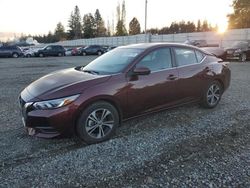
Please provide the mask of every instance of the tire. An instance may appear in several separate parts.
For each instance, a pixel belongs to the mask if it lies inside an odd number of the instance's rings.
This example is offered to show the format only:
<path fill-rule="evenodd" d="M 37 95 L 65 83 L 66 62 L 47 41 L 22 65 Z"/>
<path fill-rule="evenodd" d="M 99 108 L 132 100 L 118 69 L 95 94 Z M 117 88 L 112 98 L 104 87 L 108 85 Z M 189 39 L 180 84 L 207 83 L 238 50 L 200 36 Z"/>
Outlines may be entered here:
<path fill-rule="evenodd" d="M 103 101 L 99 101 L 91 105 L 84 110 L 80 116 L 77 122 L 76 129 L 78 137 L 88 144 L 93 144 L 97 143 L 102 142 L 111 138 L 115 132 L 115 131 L 119 124 L 119 115 L 115 107 L 109 103 Z"/>
<path fill-rule="evenodd" d="M 246 62 L 247 58 L 247 57 L 246 53 L 242 53 L 240 56 L 240 59 L 238 59 L 242 62 Z"/>
<path fill-rule="evenodd" d="M 12 56 L 14 58 L 18 58 L 19 57 L 18 53 L 13 53 Z"/>
<path fill-rule="evenodd" d="M 205 90 L 203 94 L 201 105 L 206 108 L 213 108 L 217 106 L 221 99 L 221 97 L 223 93 L 223 88 L 220 82 L 216 81 L 213 81 L 213 82 L 209 84 L 207 88 Z"/>
<path fill-rule="evenodd" d="M 26 56 L 27 58 L 31 58 L 31 54 L 27 54 Z"/>
<path fill-rule="evenodd" d="M 63 54 L 62 53 L 58 53 L 58 55 L 60 58 Z"/>
<path fill-rule="evenodd" d="M 38 56 L 40 57 L 44 57 L 44 54 L 43 53 L 39 53 Z"/>
<path fill-rule="evenodd" d="M 98 56 L 102 55 L 102 53 L 103 52 L 99 51 L 97 53 Z"/>
<path fill-rule="evenodd" d="M 85 56 L 87 55 L 86 52 L 83 52 L 82 55 Z"/>

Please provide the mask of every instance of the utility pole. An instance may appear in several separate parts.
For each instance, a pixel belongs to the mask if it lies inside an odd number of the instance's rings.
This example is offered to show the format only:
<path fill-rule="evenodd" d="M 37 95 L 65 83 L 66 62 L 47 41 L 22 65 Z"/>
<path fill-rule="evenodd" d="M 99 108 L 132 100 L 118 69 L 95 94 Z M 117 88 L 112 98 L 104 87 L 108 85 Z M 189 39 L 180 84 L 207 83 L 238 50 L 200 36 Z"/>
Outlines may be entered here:
<path fill-rule="evenodd" d="M 147 6 L 148 0 L 145 0 L 145 31 L 144 29 L 145 33 L 146 35 L 147 27 Z"/>

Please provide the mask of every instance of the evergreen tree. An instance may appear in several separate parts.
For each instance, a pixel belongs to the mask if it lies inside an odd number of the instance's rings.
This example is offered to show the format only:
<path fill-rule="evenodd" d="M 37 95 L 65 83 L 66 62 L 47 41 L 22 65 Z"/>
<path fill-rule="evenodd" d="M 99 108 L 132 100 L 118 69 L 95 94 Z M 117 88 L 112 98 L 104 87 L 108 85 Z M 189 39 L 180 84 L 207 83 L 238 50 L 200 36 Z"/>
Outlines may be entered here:
<path fill-rule="evenodd" d="M 229 20 L 229 28 L 233 29 L 240 28 L 250 28 L 250 4 L 249 0 L 234 0 L 232 5 L 235 12 L 229 15 L 228 14 Z"/>
<path fill-rule="evenodd" d="M 201 32 L 201 23 L 200 18 L 197 23 L 197 27 L 196 30 L 197 32 Z"/>
<path fill-rule="evenodd" d="M 201 29 L 202 32 L 206 32 L 209 31 L 209 26 L 207 20 L 204 20 L 202 24 Z"/>
<path fill-rule="evenodd" d="M 55 38 L 59 41 L 67 39 L 66 38 L 65 28 L 64 27 L 61 22 L 59 22 L 56 27 L 55 32 Z"/>
<path fill-rule="evenodd" d="M 140 34 L 141 33 L 141 29 L 140 24 L 136 17 L 135 17 L 130 21 L 129 26 L 129 34 L 132 35 Z"/>
<path fill-rule="evenodd" d="M 117 9 L 117 18 L 118 22 L 117 20 L 116 31 L 116 35 L 118 36 L 122 36 L 127 35 L 126 25 L 125 22 L 126 14 L 125 5 L 125 1 L 123 1 L 122 6 L 122 11 L 120 5 L 121 4 L 118 4 Z"/>
<path fill-rule="evenodd" d="M 84 38 L 94 38 L 95 36 L 95 19 L 91 13 L 87 14 L 85 14 L 83 18 L 83 34 Z"/>
<path fill-rule="evenodd" d="M 99 11 L 99 9 L 96 9 L 95 16 L 94 14 L 95 24 L 95 34 L 93 34 L 97 37 L 102 37 L 106 35 L 106 31 L 105 24 L 103 20 Z"/>
<path fill-rule="evenodd" d="M 74 12 L 71 13 L 68 23 L 70 24 L 68 25 L 70 29 L 69 30 L 69 38 L 72 39 L 78 39 L 82 37 L 82 27 L 80 11 L 77 5 L 76 7 L 75 5 Z"/>

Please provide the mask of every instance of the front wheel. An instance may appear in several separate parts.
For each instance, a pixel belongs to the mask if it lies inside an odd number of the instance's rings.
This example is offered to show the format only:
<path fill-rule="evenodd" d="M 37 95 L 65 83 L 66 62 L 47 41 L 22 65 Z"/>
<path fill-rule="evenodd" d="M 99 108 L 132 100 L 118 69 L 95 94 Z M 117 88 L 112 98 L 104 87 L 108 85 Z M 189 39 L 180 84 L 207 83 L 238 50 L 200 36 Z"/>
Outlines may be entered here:
<path fill-rule="evenodd" d="M 207 88 L 203 94 L 203 98 L 201 104 L 203 107 L 208 108 L 213 108 L 217 106 L 221 98 L 223 92 L 223 88 L 221 84 L 217 81 L 213 81 L 213 82 L 209 84 Z"/>
<path fill-rule="evenodd" d="M 83 52 L 82 55 L 85 56 L 87 55 L 86 52 Z"/>
<path fill-rule="evenodd" d="M 247 59 L 246 53 L 244 53 L 240 55 L 240 60 L 241 62 L 245 62 Z"/>
<path fill-rule="evenodd" d="M 102 52 L 100 51 L 98 51 L 98 56 L 102 55 Z"/>
<path fill-rule="evenodd" d="M 88 144 L 92 144 L 101 142 L 110 139 L 115 132 L 115 131 L 119 124 L 119 116 L 117 111 L 115 107 L 109 103 L 102 101 L 93 104 L 86 108 L 82 113 L 79 119 L 78 120 L 76 127 L 77 133 L 80 138 Z"/>

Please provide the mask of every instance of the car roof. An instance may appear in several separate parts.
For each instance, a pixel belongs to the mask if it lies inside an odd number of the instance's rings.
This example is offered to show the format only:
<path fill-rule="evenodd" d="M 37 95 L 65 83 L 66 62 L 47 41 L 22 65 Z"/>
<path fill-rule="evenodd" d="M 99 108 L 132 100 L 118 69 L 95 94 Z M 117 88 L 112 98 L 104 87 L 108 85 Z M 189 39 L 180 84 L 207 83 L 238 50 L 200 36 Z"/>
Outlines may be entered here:
<path fill-rule="evenodd" d="M 163 47 L 186 47 L 201 51 L 206 54 L 208 55 L 212 55 L 212 54 L 197 47 L 191 45 L 180 43 L 142 43 L 138 44 L 134 44 L 125 46 L 123 46 L 117 48 L 122 48 L 127 49 L 125 48 L 129 49 L 127 48 L 134 49 L 140 49 L 144 50 L 152 48 Z"/>
<path fill-rule="evenodd" d="M 196 48 L 194 47 L 193 46 L 181 43 L 142 43 L 138 44 L 133 44 L 125 46 L 118 47 L 121 48 L 130 48 L 145 49 L 153 47 L 159 47 L 166 46 L 173 47 L 171 46 L 180 47 L 189 47 Z"/>

